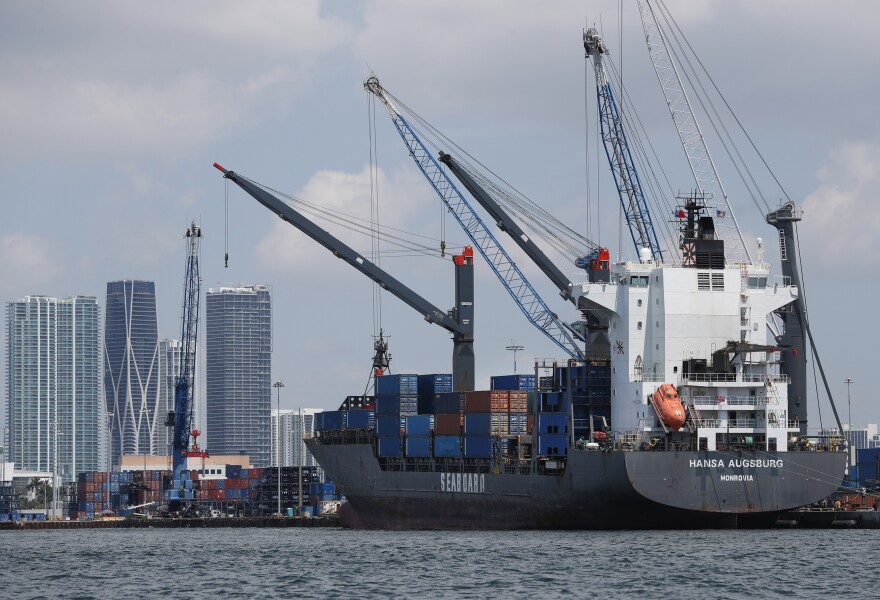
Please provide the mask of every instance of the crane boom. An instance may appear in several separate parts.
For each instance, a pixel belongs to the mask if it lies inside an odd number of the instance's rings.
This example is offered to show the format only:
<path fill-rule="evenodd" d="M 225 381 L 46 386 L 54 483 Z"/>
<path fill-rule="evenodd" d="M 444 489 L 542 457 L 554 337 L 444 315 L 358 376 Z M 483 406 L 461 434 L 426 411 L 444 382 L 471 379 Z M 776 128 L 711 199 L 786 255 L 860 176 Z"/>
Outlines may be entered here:
<path fill-rule="evenodd" d="M 529 321 L 571 357 L 575 359 L 583 359 L 584 352 L 566 327 L 549 308 L 515 263 L 485 225 L 403 116 L 399 112 L 376 77 L 371 75 L 364 84 L 365 89 L 380 99 L 418 167 L 476 247 L 493 270 Z"/>
<path fill-rule="evenodd" d="M 591 28 L 584 31 L 583 40 L 587 57 L 592 57 L 596 78 L 599 115 L 603 144 L 617 188 L 623 210 L 637 254 L 644 248 L 650 249 L 652 260 L 662 261 L 662 253 L 627 139 L 622 119 L 603 65 L 602 56 L 607 53 L 607 49 L 595 29 Z"/>
<path fill-rule="evenodd" d="M 705 198 L 711 198 L 715 192 L 720 192 L 726 208 L 726 213 L 715 208 L 714 217 L 729 216 L 736 235 L 731 235 L 731 226 L 726 224 L 726 219 L 722 218 L 718 224 L 719 236 L 727 241 L 726 247 L 730 255 L 735 256 L 740 253 L 751 263 L 751 257 L 725 190 L 718 175 L 716 168 L 674 62 L 668 48 L 662 31 L 657 22 L 653 8 L 647 0 L 638 0 L 639 10 L 649 54 L 685 153 L 697 187 L 697 192 Z"/>
<path fill-rule="evenodd" d="M 474 389 L 475 362 L 473 352 L 473 296 L 472 251 L 466 248 L 462 256 L 455 256 L 456 276 L 456 308 L 450 312 L 453 316 L 437 307 L 325 230 L 321 228 L 284 202 L 249 179 L 214 163 L 214 167 L 223 172 L 224 176 L 282 219 L 295 227 L 326 248 L 336 256 L 352 266 L 421 314 L 427 322 L 436 324 L 452 333 L 454 346 L 453 357 L 453 381 L 456 391 L 470 391 Z"/>

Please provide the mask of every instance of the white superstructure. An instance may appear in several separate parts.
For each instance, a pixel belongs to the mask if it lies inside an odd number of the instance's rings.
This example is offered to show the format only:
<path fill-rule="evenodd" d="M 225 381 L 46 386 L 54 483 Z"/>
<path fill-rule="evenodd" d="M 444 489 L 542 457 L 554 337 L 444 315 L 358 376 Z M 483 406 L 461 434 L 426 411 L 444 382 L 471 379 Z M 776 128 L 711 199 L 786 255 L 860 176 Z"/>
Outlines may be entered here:
<path fill-rule="evenodd" d="M 678 390 L 687 411 L 686 428 L 697 432 L 698 449 L 714 450 L 737 445 L 753 445 L 767 449 L 786 450 L 788 438 L 799 431 L 799 424 L 788 421 L 787 377 L 779 372 L 780 352 L 767 341 L 767 322 L 771 313 L 792 303 L 799 292 L 794 286 L 770 279 L 768 264 L 728 264 L 721 268 L 698 268 L 692 260 L 689 266 L 665 264 L 645 260 L 614 265 L 610 283 L 586 283 L 580 287 L 581 306 L 607 314 L 611 357 L 611 428 L 620 435 L 636 435 L 643 440 L 666 432 L 649 398 L 664 383 L 672 383 Z"/>

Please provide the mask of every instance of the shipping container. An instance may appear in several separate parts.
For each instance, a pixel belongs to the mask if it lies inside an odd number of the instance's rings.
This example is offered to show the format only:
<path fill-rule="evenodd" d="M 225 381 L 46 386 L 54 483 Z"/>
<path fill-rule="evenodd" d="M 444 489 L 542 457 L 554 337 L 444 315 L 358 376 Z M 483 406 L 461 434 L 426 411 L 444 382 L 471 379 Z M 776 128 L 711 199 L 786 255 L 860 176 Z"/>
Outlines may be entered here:
<path fill-rule="evenodd" d="M 430 415 L 405 416 L 405 429 L 407 436 L 425 436 L 430 435 L 432 427 L 432 419 Z"/>
<path fill-rule="evenodd" d="M 461 436 L 446 436 L 438 435 L 434 437 L 433 453 L 436 458 L 458 458 L 461 454 Z"/>
<path fill-rule="evenodd" d="M 464 456 L 467 458 L 492 458 L 493 441 L 491 437 L 480 435 L 465 435 L 463 439 L 464 441 Z"/>
<path fill-rule="evenodd" d="M 405 445 L 406 457 L 415 457 L 426 458 L 430 457 L 430 436 L 413 436 L 407 435 Z"/>
<path fill-rule="evenodd" d="M 528 433 L 528 415 L 524 413 L 509 413 L 509 435 L 524 435 Z"/>
<path fill-rule="evenodd" d="M 364 429 L 369 429 L 374 418 L 374 411 L 355 409 L 348 411 L 347 420 L 347 428 L 359 430 Z"/>
<path fill-rule="evenodd" d="M 417 380 L 417 393 L 420 395 L 431 395 L 452 392 L 452 374 L 429 374 L 425 375 L 418 375 Z"/>
<path fill-rule="evenodd" d="M 434 414 L 461 414 L 463 407 L 463 393 L 459 392 L 439 393 L 434 399 Z"/>
<path fill-rule="evenodd" d="M 329 431 L 342 430 L 344 427 L 343 417 L 345 413 L 342 411 L 323 411 L 323 430 Z"/>
<path fill-rule="evenodd" d="M 514 413 L 525 413 L 529 411 L 528 399 L 530 391 L 518 391 L 514 390 L 508 392 L 509 399 L 508 397 L 509 412 Z"/>
<path fill-rule="evenodd" d="M 462 425 L 462 416 L 459 414 L 436 414 L 434 417 L 434 430 L 436 435 L 441 436 L 457 436 L 461 435 Z"/>
<path fill-rule="evenodd" d="M 395 374 L 393 375 L 386 375 L 375 378 L 375 387 L 377 396 L 386 396 L 409 395 L 416 396 L 418 393 L 418 376 L 414 374 Z"/>
<path fill-rule="evenodd" d="M 417 399 L 417 414 L 422 415 L 429 415 L 435 413 L 435 402 L 436 394 L 428 395 L 424 395 L 420 394 Z"/>
<path fill-rule="evenodd" d="M 490 382 L 490 386 L 492 390 L 533 390 L 535 386 L 535 375 L 516 375 L 512 375 L 492 376 Z"/>
<path fill-rule="evenodd" d="M 465 413 L 464 418 L 464 426 L 463 430 L 465 435 L 489 435 L 491 431 L 491 413 L 485 412 L 483 413 Z"/>
<path fill-rule="evenodd" d="M 486 390 L 484 391 L 472 391 L 464 393 L 464 413 L 489 413 L 491 410 L 491 404 L 490 391 Z"/>
<path fill-rule="evenodd" d="M 494 435 L 503 435 L 505 436 L 509 434 L 509 417 L 507 413 L 491 413 L 491 433 Z"/>
<path fill-rule="evenodd" d="M 379 457 L 401 457 L 401 439 L 398 437 L 377 437 L 377 453 Z"/>
<path fill-rule="evenodd" d="M 320 431 L 324 430 L 323 419 L 323 412 L 319 412 L 315 414 L 314 419 L 315 430 Z"/>
<path fill-rule="evenodd" d="M 508 412 L 509 408 L 509 391 L 505 390 L 494 390 L 490 392 L 490 411 L 494 413 L 499 412 Z"/>
<path fill-rule="evenodd" d="M 378 415 L 376 418 L 376 432 L 379 437 L 399 437 L 401 434 L 404 428 L 401 417 L 394 415 Z"/>

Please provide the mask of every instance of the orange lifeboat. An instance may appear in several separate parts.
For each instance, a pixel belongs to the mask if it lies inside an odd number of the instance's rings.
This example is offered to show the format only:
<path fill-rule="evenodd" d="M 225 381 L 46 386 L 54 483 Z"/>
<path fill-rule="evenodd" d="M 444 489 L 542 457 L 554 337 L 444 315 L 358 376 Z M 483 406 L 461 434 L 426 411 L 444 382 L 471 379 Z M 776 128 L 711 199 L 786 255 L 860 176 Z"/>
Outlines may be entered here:
<path fill-rule="evenodd" d="M 662 384 L 652 396 L 652 400 L 656 410 L 667 426 L 671 427 L 674 431 L 678 431 L 684 423 L 686 418 L 684 409 L 678 392 L 672 384 Z"/>

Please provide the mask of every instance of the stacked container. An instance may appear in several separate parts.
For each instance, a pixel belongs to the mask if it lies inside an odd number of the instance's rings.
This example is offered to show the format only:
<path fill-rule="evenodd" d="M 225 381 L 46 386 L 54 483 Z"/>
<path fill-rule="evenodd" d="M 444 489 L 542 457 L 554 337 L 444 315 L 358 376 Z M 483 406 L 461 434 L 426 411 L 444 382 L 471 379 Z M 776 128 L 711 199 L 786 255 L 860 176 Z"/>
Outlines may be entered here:
<path fill-rule="evenodd" d="M 430 449 L 430 436 L 432 428 L 432 421 L 433 417 L 429 415 L 406 416 L 405 428 L 406 432 L 405 454 L 409 458 L 429 458 L 431 454 Z"/>
<path fill-rule="evenodd" d="M 492 440 L 491 436 L 492 418 L 491 406 L 492 400 L 490 391 L 474 391 L 465 393 L 465 399 L 463 437 L 463 454 L 465 458 L 492 458 Z"/>

